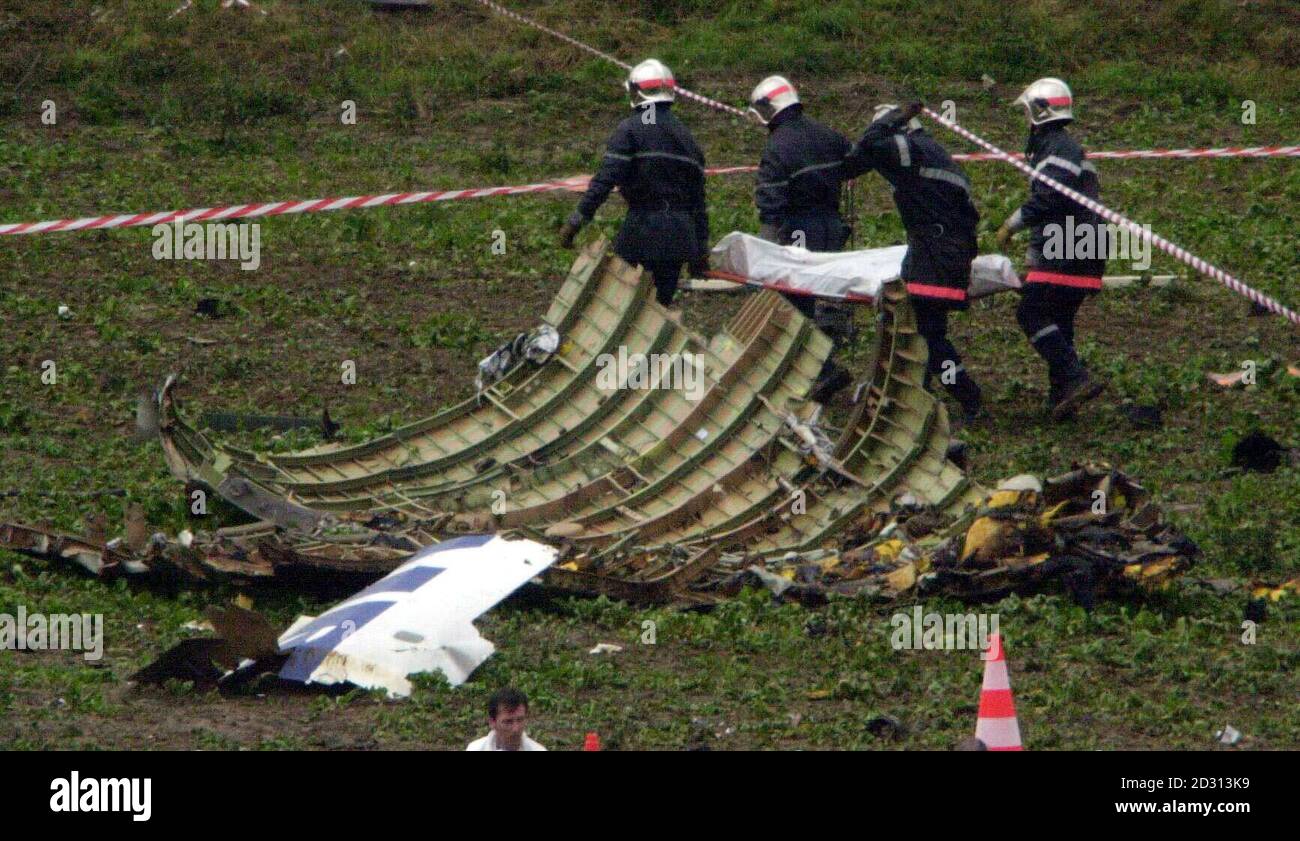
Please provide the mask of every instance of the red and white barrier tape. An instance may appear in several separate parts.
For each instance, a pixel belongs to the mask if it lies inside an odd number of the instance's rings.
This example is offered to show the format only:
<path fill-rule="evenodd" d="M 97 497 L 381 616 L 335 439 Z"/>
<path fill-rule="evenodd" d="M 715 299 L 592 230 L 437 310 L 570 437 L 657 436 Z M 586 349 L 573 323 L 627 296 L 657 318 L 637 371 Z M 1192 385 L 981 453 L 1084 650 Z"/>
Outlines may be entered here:
<path fill-rule="evenodd" d="M 245 218 L 344 210 L 561 191 L 580 192 L 585 190 L 590 180 L 590 174 L 551 181 L 522 185 L 371 195 L 336 198 L 263 202 L 134 214 L 107 214 L 96 216 L 35 222 L 0 224 L 0 236 L 149 226 L 177 222 L 211 222 Z M 722 175 L 754 171 L 757 167 L 747 166 L 707 168 L 706 175 Z"/>
<path fill-rule="evenodd" d="M 1195 149 L 1168 149 L 1093 151 L 1086 153 L 1089 159 L 1153 159 L 1254 158 L 1300 157 L 1300 146 L 1262 146 L 1258 147 L 1230 147 Z M 957 153 L 952 155 L 953 160 L 979 162 L 1002 160 L 1001 156 L 990 153 Z M 721 169 L 725 172 L 757 172 L 758 166 L 735 166 Z M 1024 153 L 1007 153 L 1014 158 L 1023 161 Z"/>
<path fill-rule="evenodd" d="M 1237 158 L 1300 157 L 1300 146 L 1263 146 L 1259 147 L 1230 147 L 1199 149 L 1164 149 L 1142 150 L 1099 151 L 1087 153 L 1088 159 L 1158 159 Z M 955 160 L 976 161 L 1002 160 L 1001 156 L 991 153 L 968 153 L 952 155 Z M 1014 153 L 1011 157 L 1024 159 L 1023 153 Z"/>
<path fill-rule="evenodd" d="M 1107 220 L 1126 229 L 1200 272 L 1218 281 L 1231 290 L 1300 326 L 1300 315 L 1233 276 L 1171 242 L 1151 232 L 1124 216 L 1033 169 L 1026 164 L 970 131 L 927 108 L 925 112 L 930 118 L 988 151 L 994 158 L 1007 161 L 1031 177 L 1044 183 Z"/>
<path fill-rule="evenodd" d="M 585 190 L 591 176 L 583 175 L 553 181 L 521 185 L 317 199 L 263 202 L 134 214 L 117 213 L 78 218 L 0 224 L 0 236 L 150 226 L 162 223 L 216 221 L 254 217 L 309 213 L 537 193 Z M 1235 149 L 1120 151 L 1089 153 L 1088 158 L 1195 157 L 1251 157 L 1300 156 L 1300 146 Z M 754 172 L 758 167 L 751 165 L 707 168 L 706 173 L 711 176 Z M 977 153 L 968 155 L 956 154 L 954 159 L 986 161 L 1004 159 L 992 153 Z"/>
<path fill-rule="evenodd" d="M 160 223 L 214 221 L 255 217 L 354 209 L 565 190 L 584 190 L 591 176 L 579 176 L 549 182 L 512 186 L 424 192 L 419 192 L 293 201 L 280 201 L 134 214 L 112 214 L 89 217 L 36 222 L 0 224 L 0 235 L 13 235 L 146 226 L 152 226 Z"/>

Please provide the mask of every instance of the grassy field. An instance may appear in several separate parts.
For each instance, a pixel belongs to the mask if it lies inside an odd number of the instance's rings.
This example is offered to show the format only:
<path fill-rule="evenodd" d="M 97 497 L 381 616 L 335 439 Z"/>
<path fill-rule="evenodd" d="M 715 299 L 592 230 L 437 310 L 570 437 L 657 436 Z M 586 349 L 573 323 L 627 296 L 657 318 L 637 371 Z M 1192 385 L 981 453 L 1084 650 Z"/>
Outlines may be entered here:
<path fill-rule="evenodd" d="M 471 394 L 474 361 L 503 338 L 537 324 L 571 259 L 553 240 L 575 197 L 552 195 L 262 219 L 260 270 L 243 272 L 233 263 L 153 260 L 149 229 L 4 238 L 0 243 L 0 519 L 76 528 L 96 509 L 118 523 L 127 500 L 140 501 L 156 528 L 212 527 L 192 520 L 156 445 L 129 440 L 135 394 L 176 370 L 189 408 L 315 415 L 325 406 L 355 440 Z M 181 0 L 46 4 L 0 1 L 0 222 L 258 201 L 520 183 L 593 171 L 607 132 L 626 111 L 618 69 L 460 0 L 420 13 L 382 14 L 355 0 L 260 3 L 267 14 L 223 10 L 212 0 L 169 18 Z M 576 748 L 590 729 L 618 748 L 949 747 L 972 731 L 982 665 L 972 652 L 895 652 L 889 645 L 891 607 L 844 601 L 814 613 L 752 592 L 707 614 L 636 610 L 620 604 L 523 593 L 479 622 L 499 651 L 463 688 L 422 681 L 410 702 L 392 703 L 362 692 L 225 698 L 188 689 L 127 691 L 123 679 L 187 633 L 180 626 L 233 592 L 148 593 L 0 552 L 0 611 L 103 612 L 108 648 L 98 664 L 71 653 L 0 652 L 0 745 L 12 747 L 459 747 L 482 730 L 482 702 L 497 685 L 516 682 L 535 699 L 534 736 L 552 748 Z M 1161 3 L 968 0 L 919 8 L 908 2 L 545 2 L 509 5 L 631 62 L 654 54 L 671 64 L 681 84 L 739 106 L 761 76 L 782 71 L 799 84 L 813 116 L 856 135 L 880 100 L 954 101 L 959 121 L 1008 150 L 1023 147 L 1023 117 L 1007 105 L 1036 76 L 1062 75 L 1075 87 L 1078 135 L 1089 149 L 1300 143 L 1300 13 L 1287 1 L 1173 0 Z M 1279 581 L 1300 574 L 1300 470 L 1239 474 L 1227 469 L 1232 443 L 1255 427 L 1300 446 L 1300 385 L 1282 369 L 1300 361 L 1300 333 L 1278 318 L 1249 317 L 1247 304 L 1211 281 L 1192 276 L 1170 288 L 1106 292 L 1082 311 L 1080 351 L 1112 388 L 1074 424 L 1053 427 L 1041 418 L 1046 374 L 1015 325 L 1011 295 L 980 304 L 956 322 L 956 340 L 986 392 L 993 418 L 968 432 L 974 476 L 986 484 L 1022 471 L 1050 476 L 1086 459 L 1110 461 L 1143 482 L 1205 552 L 1195 577 Z M 1236 726 L 1247 749 L 1300 746 L 1300 608 L 1293 599 L 1272 605 L 1253 646 L 1240 643 L 1244 597 L 1188 588 L 1085 611 L 1063 596 L 1011 597 L 998 604 L 1024 734 L 1030 748 L 1211 748 L 1217 727 Z M 1295 160 L 1100 162 L 1104 202 L 1295 307 L 1300 183 Z M 724 114 L 679 103 L 712 165 L 755 163 L 764 135 Z M 1025 194 L 1024 178 L 1002 163 L 970 163 L 984 245 Z M 857 243 L 882 246 L 902 239 L 885 184 L 869 175 L 857 186 Z M 709 181 L 712 234 L 757 229 L 750 176 Z M 1234 370 L 1246 359 L 1259 365 L 1258 386 L 1228 393 L 1207 387 L 1204 372 Z M 687 297 L 688 318 L 704 328 L 722 323 L 737 298 Z M 278 624 L 323 603 L 283 593 L 256 605 Z M 1120 411 L 1125 400 L 1162 405 L 1163 429 L 1135 430 Z M 877 738 L 867 722 L 884 714 L 904 723 L 900 739 Z M 193 314 L 205 296 L 231 305 L 220 320 Z M 612 234 L 621 212 L 613 201 L 593 227 Z M 339 363 L 357 361 L 358 384 L 340 384 Z M 625 646 L 611 657 L 586 654 L 600 640 Z M 44 361 L 57 363 L 58 384 L 41 383 Z M 657 622 L 655 645 L 641 644 L 643 621 Z M 250 434 L 250 446 L 303 443 Z M 71 494 L 113 488 L 127 495 L 97 499 Z M 356 125 L 340 121 L 345 99 L 356 103 Z M 1186 272 L 1159 254 L 1152 272 Z M 926 609 L 962 612 L 960 603 L 931 601 Z M 1244 100 L 1254 102 L 1255 124 L 1242 124 Z M 865 361 L 869 329 L 849 358 Z M 505 232 L 505 254 L 493 253 L 494 231 Z M 952 150 L 973 151 L 937 127 Z"/>

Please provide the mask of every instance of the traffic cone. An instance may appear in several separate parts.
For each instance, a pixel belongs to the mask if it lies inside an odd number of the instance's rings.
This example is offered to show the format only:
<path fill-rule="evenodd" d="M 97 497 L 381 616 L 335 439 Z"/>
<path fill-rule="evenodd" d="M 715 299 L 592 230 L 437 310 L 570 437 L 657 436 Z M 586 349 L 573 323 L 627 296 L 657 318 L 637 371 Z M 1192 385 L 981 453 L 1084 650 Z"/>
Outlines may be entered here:
<path fill-rule="evenodd" d="M 985 654 L 986 662 L 980 700 L 975 737 L 983 742 L 989 751 L 1018 751 L 1023 750 L 1002 642 L 999 634 L 993 634 L 990 639 L 990 650 Z"/>
<path fill-rule="evenodd" d="M 587 732 L 582 749 L 584 751 L 601 751 L 601 746 L 599 737 L 596 732 Z"/>

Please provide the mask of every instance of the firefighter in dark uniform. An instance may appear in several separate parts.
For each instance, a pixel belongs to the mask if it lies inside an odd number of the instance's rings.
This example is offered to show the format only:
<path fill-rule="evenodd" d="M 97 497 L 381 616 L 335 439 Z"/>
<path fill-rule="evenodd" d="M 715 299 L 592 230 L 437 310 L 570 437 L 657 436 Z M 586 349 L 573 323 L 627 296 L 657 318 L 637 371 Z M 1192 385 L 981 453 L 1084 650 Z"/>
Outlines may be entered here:
<path fill-rule="evenodd" d="M 750 113 L 769 129 L 769 137 L 761 158 L 757 177 L 756 198 L 762 238 L 785 245 L 798 245 L 816 253 L 841 251 L 849 236 L 849 229 L 840 215 L 840 185 L 854 176 L 844 160 L 851 144 L 844 136 L 805 115 L 796 89 L 785 77 L 773 76 L 765 79 L 752 91 Z M 788 294 L 787 299 L 832 339 L 836 349 L 852 337 L 852 311 L 848 306 L 801 295 Z M 812 400 L 823 402 L 852 381 L 850 374 L 829 359 L 812 391 Z"/>
<path fill-rule="evenodd" d="M 1098 215 L 1036 179 L 1031 179 L 1029 199 L 998 229 L 997 240 L 1002 247 L 1015 232 L 1028 227 L 1030 233 L 1025 284 L 1016 319 L 1036 351 L 1048 362 L 1050 387 L 1049 402 L 1051 417 L 1058 421 L 1072 416 L 1081 404 L 1101 394 L 1105 384 L 1091 377 L 1079 358 L 1074 345 L 1074 321 L 1083 300 L 1101 290 L 1106 258 L 1106 228 Z M 1080 145 L 1065 129 L 1072 120 L 1072 93 L 1064 81 L 1047 77 L 1031 84 L 1014 103 L 1025 108 L 1031 128 L 1026 149 L 1027 164 L 1037 171 L 1094 200 L 1100 196 L 1099 176 Z M 1073 242 L 1062 242 L 1068 231 L 1079 231 L 1095 225 L 1094 251 L 1075 254 Z"/>
<path fill-rule="evenodd" d="M 973 422 L 981 413 L 981 390 L 967 372 L 947 333 L 949 311 L 966 309 L 971 264 L 977 254 L 976 230 L 979 215 L 970 197 L 970 184 L 963 170 L 916 119 L 923 106 L 917 101 L 902 109 L 892 104 L 877 107 L 874 120 L 848 154 L 853 171 L 877 170 L 889 184 L 909 242 L 900 273 L 916 315 L 919 333 L 926 339 L 928 347 L 927 383 L 937 377 L 962 408 L 963 418 Z"/>
<path fill-rule="evenodd" d="M 613 244 L 615 253 L 630 264 L 643 266 L 653 277 L 659 304 L 671 306 L 683 265 L 688 264 L 693 275 L 702 276 L 708 269 L 709 239 L 704 180 L 704 156 L 687 128 L 670 111 L 675 95 L 675 82 L 670 70 L 661 61 L 650 59 L 633 68 L 625 84 L 635 113 L 621 122 L 609 138 L 603 161 L 577 208 L 561 228 L 560 243 L 571 248 L 577 231 L 592 218 L 616 186 L 628 204 L 627 214 Z"/>

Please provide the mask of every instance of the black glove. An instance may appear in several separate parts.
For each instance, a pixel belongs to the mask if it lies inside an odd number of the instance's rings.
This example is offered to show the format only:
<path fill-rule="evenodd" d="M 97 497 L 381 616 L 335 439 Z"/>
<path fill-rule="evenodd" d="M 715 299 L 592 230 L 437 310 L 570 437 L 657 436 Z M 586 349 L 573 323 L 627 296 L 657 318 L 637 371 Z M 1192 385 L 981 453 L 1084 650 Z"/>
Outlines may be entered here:
<path fill-rule="evenodd" d="M 573 248 L 576 235 L 585 222 L 581 215 L 575 211 L 564 223 L 561 227 L 559 233 L 559 242 L 562 248 Z"/>
<path fill-rule="evenodd" d="M 689 273 L 692 278 L 704 278 L 711 268 L 708 254 L 703 254 L 691 260 L 688 267 Z"/>
<path fill-rule="evenodd" d="M 880 120 L 889 131 L 899 131 L 912 119 L 919 115 L 924 107 L 921 101 L 915 100 L 904 106 L 895 108 L 881 116 Z"/>

